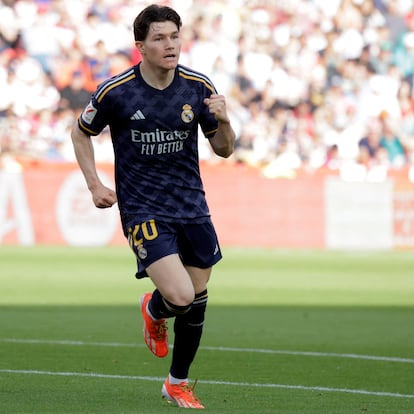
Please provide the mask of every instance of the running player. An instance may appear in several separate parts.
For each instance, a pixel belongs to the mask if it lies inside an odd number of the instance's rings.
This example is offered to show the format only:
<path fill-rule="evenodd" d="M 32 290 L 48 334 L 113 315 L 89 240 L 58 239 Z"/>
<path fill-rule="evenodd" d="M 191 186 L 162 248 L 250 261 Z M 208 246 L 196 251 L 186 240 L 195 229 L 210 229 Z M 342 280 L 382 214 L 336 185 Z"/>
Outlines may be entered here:
<path fill-rule="evenodd" d="M 137 279 L 148 275 L 156 287 L 154 292 L 144 294 L 139 301 L 143 319 L 145 343 L 156 357 L 166 357 L 168 352 L 167 318 L 174 318 L 174 341 L 170 369 L 162 388 L 162 396 L 179 407 L 204 408 L 188 384 L 189 371 L 198 349 L 202 333 L 207 300 L 207 285 L 213 266 L 222 256 L 214 227 L 211 220 L 200 175 L 197 143 L 199 126 L 216 155 L 227 158 L 233 153 L 235 136 L 226 111 L 225 96 L 219 95 L 208 77 L 178 63 L 181 47 L 180 30 L 182 23 L 180 17 L 171 7 L 152 5 L 144 9 L 136 18 L 133 25 L 136 46 L 143 58 L 139 64 L 104 82 L 99 86 L 73 128 L 72 139 L 77 159 L 96 207 L 107 208 L 118 202 L 123 230 L 137 259 Z M 115 191 L 103 185 L 97 173 L 91 136 L 99 135 L 106 126 L 110 128 L 115 158 Z"/>

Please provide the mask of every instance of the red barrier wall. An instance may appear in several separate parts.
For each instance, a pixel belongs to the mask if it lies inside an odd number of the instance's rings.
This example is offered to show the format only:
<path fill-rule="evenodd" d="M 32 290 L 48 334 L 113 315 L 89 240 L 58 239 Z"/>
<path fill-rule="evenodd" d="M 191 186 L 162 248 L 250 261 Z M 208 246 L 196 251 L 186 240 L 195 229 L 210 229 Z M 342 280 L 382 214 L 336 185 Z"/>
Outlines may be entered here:
<path fill-rule="evenodd" d="M 248 246 L 294 248 L 330 248 L 325 235 L 335 236 L 338 242 L 338 231 L 327 225 L 325 208 L 327 195 L 325 183 L 327 172 L 321 171 L 312 174 L 302 172 L 294 179 L 281 178 L 267 179 L 256 169 L 245 166 L 223 163 L 214 165 L 202 163 L 201 170 L 212 217 L 222 246 Z M 0 244 L 81 244 L 94 232 L 94 236 L 85 244 L 126 244 L 120 227 L 117 209 L 106 210 L 112 217 L 102 216 L 103 211 L 95 208 L 77 165 L 29 162 L 24 164 L 22 172 L 0 170 Z M 407 178 L 406 172 L 400 172 L 392 177 L 392 191 L 386 196 L 392 208 L 387 224 L 392 230 L 388 245 L 399 248 L 414 248 L 414 186 Z M 357 223 L 372 206 L 366 204 L 360 211 L 342 212 L 347 220 Z M 111 180 L 113 169 L 112 165 L 103 165 L 98 168 Z M 361 201 L 350 205 L 352 210 L 357 204 L 359 209 Z M 364 238 L 363 230 L 358 233 L 359 238 Z"/>
<path fill-rule="evenodd" d="M 212 165 L 204 165 L 202 171 L 206 191 L 213 219 L 223 245 L 256 246 L 306 247 L 319 248 L 324 247 L 323 177 L 319 175 L 304 175 L 299 179 L 268 179 L 263 177 L 259 170 L 240 165 L 224 165 L 219 167 Z"/>

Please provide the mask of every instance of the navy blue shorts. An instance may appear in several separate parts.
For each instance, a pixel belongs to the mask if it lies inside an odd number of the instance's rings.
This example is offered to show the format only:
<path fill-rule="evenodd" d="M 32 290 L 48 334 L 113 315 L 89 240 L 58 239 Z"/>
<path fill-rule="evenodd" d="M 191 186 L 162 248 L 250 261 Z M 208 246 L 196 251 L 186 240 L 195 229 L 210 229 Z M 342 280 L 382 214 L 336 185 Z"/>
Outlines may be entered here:
<path fill-rule="evenodd" d="M 137 272 L 135 276 L 139 279 L 147 276 L 145 269 L 154 262 L 166 256 L 173 254 L 179 254 L 183 264 L 200 268 L 209 268 L 218 262 L 222 257 L 222 255 L 215 230 L 211 220 L 201 224 L 186 223 L 186 224 L 160 222 L 154 220 L 150 220 L 145 222 L 133 224 L 129 223 L 128 238 L 129 244 L 136 256 L 137 260 Z"/>

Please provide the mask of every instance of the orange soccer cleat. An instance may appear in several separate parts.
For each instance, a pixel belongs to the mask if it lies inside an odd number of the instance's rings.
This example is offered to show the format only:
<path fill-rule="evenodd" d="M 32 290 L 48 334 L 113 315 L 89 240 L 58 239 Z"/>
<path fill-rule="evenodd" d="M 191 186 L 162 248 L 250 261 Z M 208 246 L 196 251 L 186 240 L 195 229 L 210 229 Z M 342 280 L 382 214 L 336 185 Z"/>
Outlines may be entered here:
<path fill-rule="evenodd" d="M 190 387 L 186 381 L 181 382 L 180 384 L 174 385 L 169 383 L 169 378 L 167 378 L 163 385 L 162 390 L 162 397 L 166 399 L 170 403 L 175 405 L 179 407 L 185 408 L 204 409 L 205 407 L 200 403 L 199 399 L 195 396 L 194 391 L 194 386 Z"/>
<path fill-rule="evenodd" d="M 141 297 L 140 301 L 141 311 L 143 319 L 143 325 L 144 339 L 146 344 L 152 353 L 156 356 L 160 358 L 167 356 L 168 352 L 168 334 L 167 323 L 165 319 L 157 320 L 153 320 L 148 313 L 147 306 L 152 296 L 152 293 L 146 293 Z"/>

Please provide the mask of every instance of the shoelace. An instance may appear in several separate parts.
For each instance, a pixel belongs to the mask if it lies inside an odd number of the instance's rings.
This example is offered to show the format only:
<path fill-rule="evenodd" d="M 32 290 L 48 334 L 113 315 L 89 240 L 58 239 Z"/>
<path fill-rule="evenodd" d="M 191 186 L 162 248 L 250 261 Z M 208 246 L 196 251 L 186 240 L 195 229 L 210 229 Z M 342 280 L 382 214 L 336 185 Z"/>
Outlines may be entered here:
<path fill-rule="evenodd" d="M 165 321 L 161 321 L 154 324 L 154 333 L 157 341 L 158 340 L 163 340 L 165 337 L 167 333 L 167 326 Z"/>
<path fill-rule="evenodd" d="M 182 389 L 182 390 L 186 392 L 190 392 L 190 393 L 194 400 L 195 401 L 199 403 L 200 401 L 196 395 L 195 396 L 195 392 L 194 394 L 195 388 L 198 382 L 198 378 L 197 380 L 196 378 L 192 386 L 190 388 L 189 384 L 185 384 L 180 386 Z"/>

